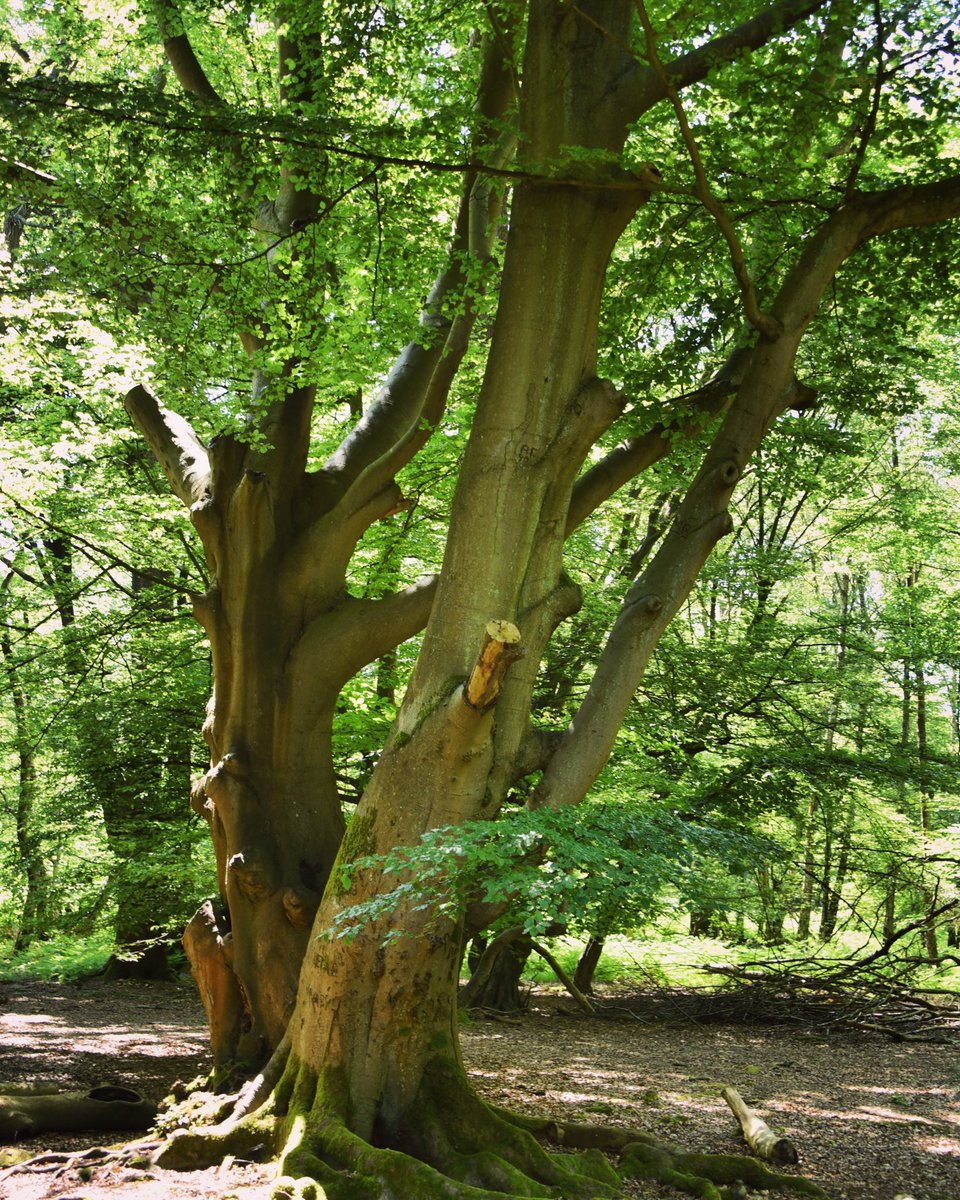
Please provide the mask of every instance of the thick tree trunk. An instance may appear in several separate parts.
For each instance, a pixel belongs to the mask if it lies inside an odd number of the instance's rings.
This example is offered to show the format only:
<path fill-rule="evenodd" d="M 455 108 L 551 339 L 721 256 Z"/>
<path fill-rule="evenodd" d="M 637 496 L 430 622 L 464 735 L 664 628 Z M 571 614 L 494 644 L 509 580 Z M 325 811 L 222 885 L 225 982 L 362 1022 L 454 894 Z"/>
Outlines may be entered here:
<path fill-rule="evenodd" d="M 238 982 L 229 1015 L 208 1012 L 219 1066 L 238 1053 L 256 1060 L 280 1042 L 292 1011 L 300 966 L 314 916 L 344 829 L 332 762 L 331 735 L 334 695 L 321 696 L 304 681 L 296 637 L 286 636 L 280 600 L 264 564 L 257 582 L 250 575 L 230 588 L 230 596 L 207 624 L 211 636 L 217 684 L 204 731 L 211 755 L 211 767 L 192 792 L 193 809 L 207 819 L 216 854 L 223 917 L 215 939 L 197 937 L 192 929 L 185 943 L 197 981 L 212 968 L 200 959 L 207 954 L 221 955 Z M 233 1004 L 242 1004 L 243 1047 L 225 1042 L 222 1026 L 236 1028 Z M 192 921 L 206 927 L 210 912 L 203 908 Z M 242 611 L 231 621 L 231 611 L 242 597 Z"/>
<path fill-rule="evenodd" d="M 522 1011 L 526 1006 L 520 987 L 523 972 L 532 950 L 532 939 L 527 935 L 523 935 L 508 942 L 499 949 L 485 973 L 485 979 L 470 993 L 469 1007 L 485 1009 L 501 1013 L 514 1013 Z"/>
<path fill-rule="evenodd" d="M 521 185 L 515 193 L 498 310 L 483 387 L 458 484 L 438 596 L 395 734 L 385 749 L 341 848 L 341 861 L 414 843 L 425 830 L 496 812 L 509 781 L 528 717 L 533 678 L 559 615 L 563 537 L 573 483 L 591 443 L 619 412 L 618 398 L 595 378 L 598 313 L 604 272 L 611 250 L 643 196 L 640 188 L 593 186 L 589 177 L 570 186 Z M 403 1147 L 422 1137 L 422 1090 L 438 1072 L 460 1073 L 454 998 L 461 951 L 458 929 L 445 920 L 404 907 L 391 915 L 392 941 L 378 922 L 350 940 L 328 936 L 342 908 L 391 884 L 369 869 L 354 874 L 348 893 L 328 887 L 308 952 L 291 1030 L 291 1054 L 316 1080 L 337 1078 L 351 1113 L 350 1128 L 360 1137 Z M 603 112 L 611 74 L 626 65 L 630 7 L 619 0 L 604 0 L 583 24 L 573 11 L 540 2 L 531 9 L 524 73 L 524 90 L 537 101 L 521 110 L 524 149 L 537 163 L 556 161 L 570 144 L 619 149 L 626 131 L 619 111 L 610 127 Z M 515 638 L 495 642 L 492 672 L 488 626 L 492 617 L 517 623 L 526 657 L 518 658 Z M 507 658 L 513 662 L 501 692 L 491 693 L 477 682 L 495 675 Z M 468 681 L 451 690 L 450 678 Z"/>

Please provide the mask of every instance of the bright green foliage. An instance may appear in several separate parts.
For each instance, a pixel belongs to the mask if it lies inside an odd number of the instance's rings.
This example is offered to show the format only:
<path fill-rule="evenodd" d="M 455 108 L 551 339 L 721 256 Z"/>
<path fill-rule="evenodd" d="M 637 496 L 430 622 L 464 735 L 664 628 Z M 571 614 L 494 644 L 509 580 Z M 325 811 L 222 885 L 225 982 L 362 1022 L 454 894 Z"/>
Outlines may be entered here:
<path fill-rule="evenodd" d="M 399 877 L 394 890 L 341 912 L 335 936 L 352 937 L 364 923 L 393 911 L 402 900 L 414 895 L 420 908 L 435 914 L 437 922 L 460 917 L 468 903 L 510 904 L 511 919 L 535 937 L 559 920 L 574 934 L 601 935 L 632 929 L 652 920 L 667 900 L 689 907 L 702 903 L 704 863 L 714 859 L 735 872 L 775 851 L 763 838 L 685 821 L 665 808 L 598 800 L 576 809 L 526 811 L 500 823 L 476 822 L 429 831 L 416 848 L 356 860 L 344 869 L 345 885 L 355 871 L 377 869 Z M 387 937 L 401 936 L 402 930 L 392 928 Z"/>

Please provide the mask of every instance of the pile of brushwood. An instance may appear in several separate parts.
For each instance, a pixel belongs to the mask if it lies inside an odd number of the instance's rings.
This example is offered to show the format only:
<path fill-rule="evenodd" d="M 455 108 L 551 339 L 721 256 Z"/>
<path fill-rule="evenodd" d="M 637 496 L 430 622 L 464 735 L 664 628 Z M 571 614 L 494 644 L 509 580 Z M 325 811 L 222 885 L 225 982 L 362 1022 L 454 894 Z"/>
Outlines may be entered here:
<path fill-rule="evenodd" d="M 898 1042 L 919 1041 L 944 1042 L 960 1035 L 960 996 L 955 989 L 919 984 L 917 978 L 930 975 L 931 964 L 927 956 L 899 950 L 921 923 L 917 921 L 898 930 L 868 954 L 858 951 L 840 958 L 823 958 L 815 955 L 758 959 L 731 965 L 705 965 L 700 969 L 723 981 L 721 986 L 683 991 L 660 989 L 644 998 L 644 1007 L 662 1017 L 754 1023 L 797 1024 L 820 1028 L 825 1032 L 858 1031 L 886 1036 Z M 960 956 L 954 953 L 939 956 L 938 967 L 960 966 Z"/>

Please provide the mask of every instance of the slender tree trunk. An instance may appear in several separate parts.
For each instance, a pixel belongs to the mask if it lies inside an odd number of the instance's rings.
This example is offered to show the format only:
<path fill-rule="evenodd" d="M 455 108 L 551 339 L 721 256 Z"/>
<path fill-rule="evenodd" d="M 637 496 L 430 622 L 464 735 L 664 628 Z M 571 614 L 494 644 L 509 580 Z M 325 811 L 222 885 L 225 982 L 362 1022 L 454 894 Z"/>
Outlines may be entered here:
<path fill-rule="evenodd" d="M 932 795 L 929 776 L 927 731 L 926 678 L 924 667 L 921 663 L 916 668 L 917 745 L 920 764 L 920 818 L 921 852 L 925 859 L 932 834 Z M 924 864 L 920 868 L 927 882 L 921 891 L 926 915 L 923 931 L 923 937 L 926 954 L 931 964 L 939 963 L 939 950 L 936 921 L 930 916 L 936 905 L 935 889 L 929 885 L 930 874 Z"/>
<path fill-rule="evenodd" d="M 842 895 L 849 868 L 853 824 L 855 812 L 855 801 L 852 795 L 847 801 L 844 818 L 837 845 L 837 866 L 832 882 L 826 877 L 827 881 L 821 918 L 820 940 L 824 942 L 829 941 L 836 929 Z"/>
<path fill-rule="evenodd" d="M 892 939 L 895 933 L 896 925 L 896 907 L 897 885 L 896 875 L 891 873 L 885 881 L 883 908 L 883 936 L 886 941 Z"/>
<path fill-rule="evenodd" d="M 573 979 L 574 984 L 579 991 L 589 995 L 593 992 L 593 979 L 603 953 L 604 941 L 602 937 L 591 936 L 578 960 Z"/>
<path fill-rule="evenodd" d="M 24 896 L 14 947 L 17 951 L 24 949 L 34 941 L 49 935 L 48 920 L 50 880 L 44 857 L 35 813 L 37 784 L 35 745 L 31 725 L 27 694 L 19 674 L 19 667 L 6 626 L 4 626 L 0 641 L 12 709 L 17 765 L 17 790 L 15 808 L 15 818 L 17 849 L 24 882 Z"/>
<path fill-rule="evenodd" d="M 804 850 L 802 870 L 803 874 L 801 885 L 801 901 L 798 915 L 797 936 L 799 940 L 807 940 L 810 935 L 810 930 L 816 866 L 815 859 L 815 835 L 814 820 L 817 809 L 816 797 L 811 793 L 809 798 L 804 829 Z"/>

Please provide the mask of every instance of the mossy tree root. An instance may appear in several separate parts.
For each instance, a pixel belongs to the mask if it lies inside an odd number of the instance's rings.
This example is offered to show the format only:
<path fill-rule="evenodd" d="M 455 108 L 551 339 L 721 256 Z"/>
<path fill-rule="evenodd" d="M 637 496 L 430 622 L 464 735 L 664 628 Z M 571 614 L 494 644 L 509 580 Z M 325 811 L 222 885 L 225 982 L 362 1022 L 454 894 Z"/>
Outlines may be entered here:
<path fill-rule="evenodd" d="M 620 1161 L 620 1173 L 625 1178 L 652 1180 L 706 1200 L 724 1200 L 733 1195 L 741 1194 L 743 1185 L 749 1189 L 790 1191 L 822 1200 L 827 1200 L 826 1194 L 816 1185 L 802 1177 L 776 1173 L 759 1161 L 748 1156 L 734 1155 L 686 1153 L 664 1145 L 643 1141 L 626 1146 Z M 728 1190 L 733 1185 L 742 1185 L 732 1192 Z"/>
<path fill-rule="evenodd" d="M 239 1110 L 243 1115 L 207 1129 L 177 1131 L 155 1158 L 160 1166 L 178 1168 L 207 1166 L 229 1156 L 279 1159 L 279 1176 L 273 1188 L 274 1200 L 378 1200 L 416 1196 L 420 1200 L 602 1200 L 622 1196 L 624 1178 L 653 1179 L 708 1200 L 729 1200 L 724 1186 L 738 1182 L 754 1188 L 786 1188 L 823 1199 L 823 1192 L 805 1180 L 775 1173 L 754 1160 L 742 1157 L 683 1154 L 635 1131 L 610 1130 L 600 1126 L 565 1125 L 516 1117 L 484 1103 L 472 1090 L 460 1065 L 453 1058 L 437 1057 L 430 1064 L 409 1120 L 392 1130 L 375 1129 L 370 1142 L 349 1128 L 349 1099 L 338 1072 L 316 1074 L 290 1054 L 285 1069 L 264 1104 L 254 1112 Z M 545 1140 L 569 1147 L 591 1147 L 576 1153 L 546 1148 Z M 623 1154 L 619 1173 L 603 1151 Z"/>

